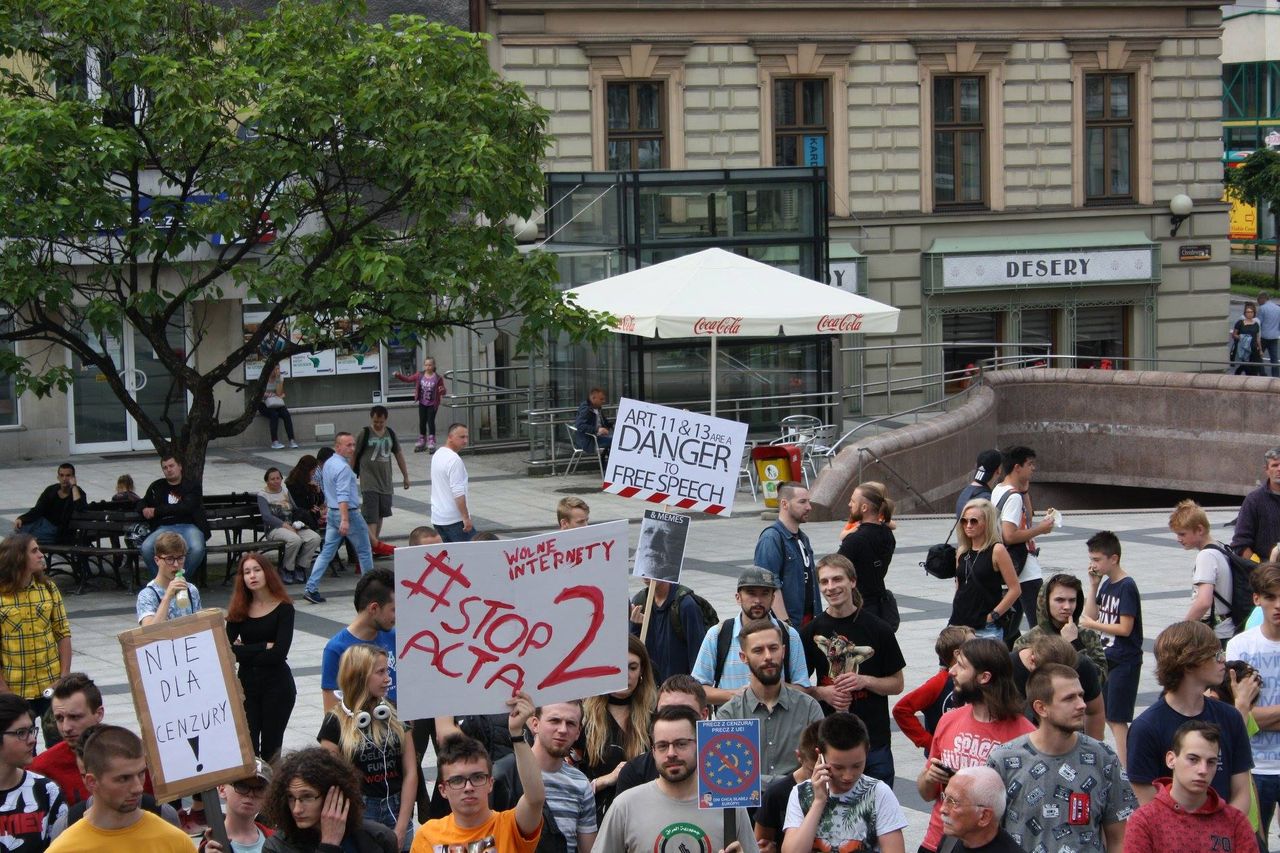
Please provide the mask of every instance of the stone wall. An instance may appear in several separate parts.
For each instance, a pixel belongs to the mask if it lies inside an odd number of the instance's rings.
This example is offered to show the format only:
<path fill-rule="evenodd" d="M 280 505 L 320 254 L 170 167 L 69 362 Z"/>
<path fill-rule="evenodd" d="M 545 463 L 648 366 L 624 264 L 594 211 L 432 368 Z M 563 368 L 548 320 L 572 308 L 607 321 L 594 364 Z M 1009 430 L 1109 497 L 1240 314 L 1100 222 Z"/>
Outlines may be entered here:
<path fill-rule="evenodd" d="M 861 479 L 885 481 L 901 512 L 951 512 L 956 497 L 967 481 L 978 452 L 992 446 L 1030 445 L 1037 453 L 1037 480 L 1046 483 L 1089 484 L 1243 495 L 1258 485 L 1264 451 L 1276 444 L 1274 407 L 1280 403 L 1280 380 L 1256 377 L 1147 371 L 1095 371 L 1053 368 L 991 372 L 965 405 L 923 423 L 884 434 L 843 450 L 813 485 L 814 519 L 825 520 L 843 516 L 852 490 Z"/>

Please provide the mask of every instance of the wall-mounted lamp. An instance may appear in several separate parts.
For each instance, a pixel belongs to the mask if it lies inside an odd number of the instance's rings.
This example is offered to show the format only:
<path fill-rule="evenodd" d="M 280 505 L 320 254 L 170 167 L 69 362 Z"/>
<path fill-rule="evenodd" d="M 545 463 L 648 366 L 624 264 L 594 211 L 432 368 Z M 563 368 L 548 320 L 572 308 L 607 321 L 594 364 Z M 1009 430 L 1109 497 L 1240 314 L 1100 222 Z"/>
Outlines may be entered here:
<path fill-rule="evenodd" d="M 1181 225 L 1191 214 L 1193 207 L 1193 200 L 1185 194 L 1177 194 L 1170 200 L 1169 207 L 1171 214 L 1171 226 L 1170 237 L 1176 236 Z"/>

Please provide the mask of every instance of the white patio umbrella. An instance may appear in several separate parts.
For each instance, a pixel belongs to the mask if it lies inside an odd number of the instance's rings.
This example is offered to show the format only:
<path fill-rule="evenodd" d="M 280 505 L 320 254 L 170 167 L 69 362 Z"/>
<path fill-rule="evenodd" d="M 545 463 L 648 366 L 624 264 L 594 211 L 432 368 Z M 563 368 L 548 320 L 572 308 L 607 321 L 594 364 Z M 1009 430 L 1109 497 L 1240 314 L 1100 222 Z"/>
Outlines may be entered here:
<path fill-rule="evenodd" d="M 614 315 L 613 332 L 663 338 L 710 337 L 711 415 L 716 415 L 717 345 L 719 337 L 756 337 L 851 333 L 889 333 L 897 330 L 899 309 L 838 289 L 719 248 L 712 248 L 568 290 L 582 307 Z"/>

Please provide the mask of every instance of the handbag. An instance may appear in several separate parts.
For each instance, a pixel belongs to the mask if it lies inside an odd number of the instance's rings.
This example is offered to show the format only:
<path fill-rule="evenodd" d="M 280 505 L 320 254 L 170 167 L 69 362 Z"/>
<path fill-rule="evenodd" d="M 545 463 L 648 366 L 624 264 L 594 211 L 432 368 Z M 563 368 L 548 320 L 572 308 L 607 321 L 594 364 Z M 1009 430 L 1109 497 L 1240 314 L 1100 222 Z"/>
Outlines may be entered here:
<path fill-rule="evenodd" d="M 271 395 L 264 398 L 264 405 L 268 408 L 284 408 L 286 404 L 284 399 L 275 395 Z"/>
<path fill-rule="evenodd" d="M 956 578 L 956 548 L 950 544 L 951 535 L 955 532 L 954 525 L 944 542 L 930 547 L 927 552 L 925 560 L 920 563 L 927 574 L 936 578 L 945 580 Z"/>

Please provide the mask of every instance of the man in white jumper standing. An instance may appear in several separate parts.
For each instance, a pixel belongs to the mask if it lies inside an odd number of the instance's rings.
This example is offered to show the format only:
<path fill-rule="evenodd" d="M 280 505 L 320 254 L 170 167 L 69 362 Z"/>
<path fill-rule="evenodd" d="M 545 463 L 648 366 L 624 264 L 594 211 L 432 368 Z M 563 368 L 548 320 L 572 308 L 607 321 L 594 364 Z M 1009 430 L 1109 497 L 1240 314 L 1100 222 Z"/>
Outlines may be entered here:
<path fill-rule="evenodd" d="M 445 443 L 436 450 L 432 457 L 431 468 L 431 513 L 432 523 L 444 542 L 464 542 L 473 539 L 475 531 L 467 504 L 469 483 L 467 471 L 458 453 L 468 445 L 468 428 L 462 423 L 453 423 L 449 427 Z"/>

